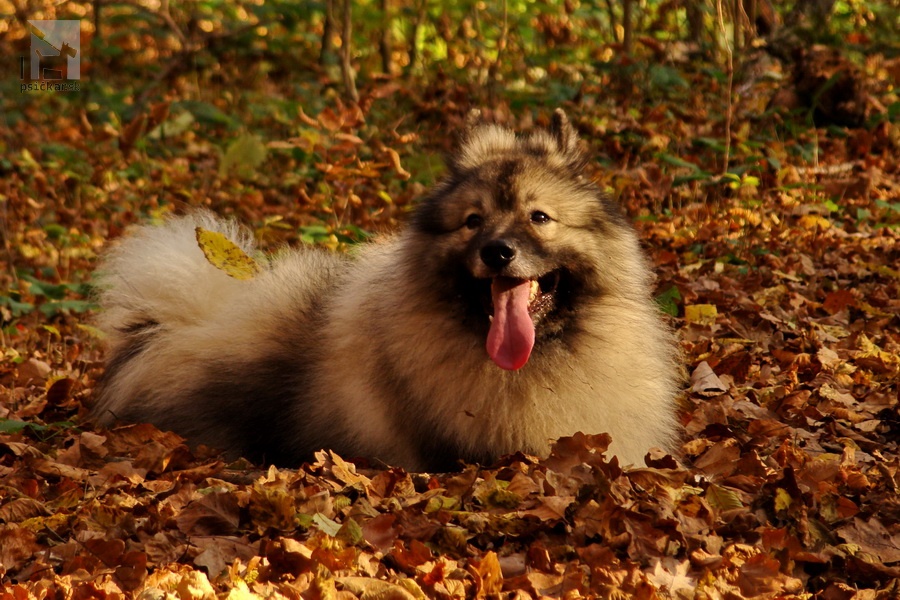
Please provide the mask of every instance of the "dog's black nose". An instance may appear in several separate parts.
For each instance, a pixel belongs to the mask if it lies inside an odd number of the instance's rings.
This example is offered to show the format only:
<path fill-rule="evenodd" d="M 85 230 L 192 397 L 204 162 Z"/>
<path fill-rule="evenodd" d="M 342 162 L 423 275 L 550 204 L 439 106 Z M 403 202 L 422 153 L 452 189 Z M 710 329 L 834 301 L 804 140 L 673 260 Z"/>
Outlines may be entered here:
<path fill-rule="evenodd" d="M 480 256 L 483 262 L 490 268 L 498 271 L 510 264 L 516 255 L 516 248 L 504 239 L 490 241 L 483 246 L 480 251 Z"/>

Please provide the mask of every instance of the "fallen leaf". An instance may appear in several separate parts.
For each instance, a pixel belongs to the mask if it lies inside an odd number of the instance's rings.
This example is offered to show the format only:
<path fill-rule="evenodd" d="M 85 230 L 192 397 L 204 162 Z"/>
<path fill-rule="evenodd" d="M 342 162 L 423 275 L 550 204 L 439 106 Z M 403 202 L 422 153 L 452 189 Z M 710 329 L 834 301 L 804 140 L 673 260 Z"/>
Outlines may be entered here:
<path fill-rule="evenodd" d="M 687 323 L 707 326 L 715 324 L 718 313 L 716 305 L 710 304 L 692 304 L 684 306 L 685 315 L 685 319 Z"/>
<path fill-rule="evenodd" d="M 417 597 L 400 585 L 389 582 L 371 578 L 363 577 L 339 577 L 334 580 L 346 590 L 357 596 L 362 600 L 416 600 Z"/>
<path fill-rule="evenodd" d="M 39 548 L 36 542 L 36 537 L 34 533 L 15 524 L 0 524 L 0 567 L 7 572 L 15 572 L 31 559 L 33 555 Z"/>
<path fill-rule="evenodd" d="M 856 298 L 850 290 L 843 289 L 828 293 L 826 297 L 823 306 L 828 313 L 833 315 L 845 309 L 849 306 L 854 306 L 856 302 Z"/>
<path fill-rule="evenodd" d="M 837 534 L 848 543 L 855 544 L 863 551 L 873 555 L 885 563 L 892 563 L 900 561 L 900 534 L 892 534 L 884 527 L 879 519 L 873 516 L 868 521 L 864 521 L 860 518 L 854 518 L 851 523 L 837 529 Z"/>
<path fill-rule="evenodd" d="M 259 136 L 251 134 L 243 134 L 230 143 L 221 161 L 219 169 L 219 176 L 224 177 L 233 171 L 240 177 L 245 178 L 251 177 L 259 166 L 265 161 L 267 153 L 266 147 Z"/>
<path fill-rule="evenodd" d="M 726 392 L 728 388 L 718 377 L 706 361 L 702 361 L 693 371 L 691 377 L 692 391 L 705 396 L 715 396 Z"/>
<path fill-rule="evenodd" d="M 176 522 L 182 532 L 192 535 L 229 535 L 237 531 L 240 520 L 239 509 L 235 495 L 231 493 L 224 492 L 209 494 L 196 501 L 192 502 L 176 516 Z"/>
<path fill-rule="evenodd" d="M 503 575 L 502 575 L 499 561 L 496 553 L 491 550 L 482 556 L 480 560 L 472 561 L 470 570 L 476 577 L 476 598 L 480 599 L 498 597 L 502 589 Z"/>
<path fill-rule="evenodd" d="M 721 511 L 725 511 L 743 508 L 743 504 L 740 499 L 740 497 L 735 491 L 716 484 L 711 484 L 706 491 L 705 498 L 709 505 Z"/>
<path fill-rule="evenodd" d="M 198 244 L 208 261 L 214 266 L 233 278 L 241 280 L 250 280 L 259 272 L 260 268 L 257 262 L 246 254 L 243 250 L 223 234 L 197 227 L 196 236 Z"/>
<path fill-rule="evenodd" d="M 386 148 L 387 153 L 392 165 L 399 176 L 404 180 L 411 178 L 411 174 L 403 168 L 401 164 L 400 157 L 396 150 L 390 148 Z"/>

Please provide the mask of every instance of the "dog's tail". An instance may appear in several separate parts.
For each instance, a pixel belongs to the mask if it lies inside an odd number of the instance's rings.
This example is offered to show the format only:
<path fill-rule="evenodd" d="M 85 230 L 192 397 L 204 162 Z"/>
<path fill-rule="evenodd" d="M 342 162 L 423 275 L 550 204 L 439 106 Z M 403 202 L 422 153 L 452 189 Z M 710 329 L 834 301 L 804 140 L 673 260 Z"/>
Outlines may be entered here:
<path fill-rule="evenodd" d="M 209 262 L 198 244 L 196 233 L 198 227 L 223 234 L 248 255 L 254 255 L 255 249 L 251 233 L 234 222 L 221 219 L 207 212 L 199 211 L 187 216 L 169 219 L 160 226 L 141 226 L 132 231 L 107 252 L 95 273 L 93 281 L 102 310 L 96 323 L 107 337 L 109 345 L 114 348 L 134 334 L 149 328 L 169 328 L 200 323 L 215 313 L 217 308 L 229 304 L 229 300 L 245 292 L 247 282 L 235 279 Z"/>
<path fill-rule="evenodd" d="M 246 282 L 235 279 L 209 262 L 198 244 L 195 231 L 197 227 L 223 234 L 250 256 L 255 252 L 251 234 L 236 223 L 219 219 L 207 212 L 197 212 L 185 217 L 169 219 L 161 226 L 142 226 L 124 238 L 108 252 L 94 276 L 94 281 L 102 311 L 96 323 L 107 337 L 110 347 L 114 349 L 133 336 L 147 329 L 195 324 L 204 320 L 246 288 Z"/>
<path fill-rule="evenodd" d="M 258 258 L 249 230 L 201 212 L 165 221 L 161 226 L 140 226 L 119 241 L 106 255 L 94 278 L 102 310 L 96 323 L 107 336 L 106 370 L 98 388 L 91 417 L 102 426 L 119 421 L 152 423 L 161 429 L 172 430 L 195 442 L 238 454 L 269 457 L 293 456 L 293 438 L 271 433 L 287 427 L 301 391 L 308 387 L 304 368 L 317 350 L 322 323 L 315 308 L 345 270 L 344 258 L 313 249 L 282 251 L 269 258 Z M 223 234 L 262 267 L 250 280 L 237 279 L 210 263 L 197 241 L 197 227 Z"/>
<path fill-rule="evenodd" d="M 255 254 L 251 233 L 232 222 L 219 219 L 207 212 L 198 212 L 187 216 L 169 219 L 162 226 L 141 226 L 128 234 L 106 254 L 94 276 L 97 298 L 102 309 L 96 320 L 97 327 L 104 333 L 107 350 L 107 367 L 93 413 L 100 423 L 111 423 L 115 417 L 126 418 L 143 410 L 152 418 L 170 404 L 177 404 L 179 395 L 201 375 L 204 361 L 200 353 L 209 345 L 211 353 L 228 350 L 228 330 L 235 308 L 245 305 L 251 282 L 235 279 L 209 262 L 198 244 L 196 227 L 222 233 L 248 255 Z"/>

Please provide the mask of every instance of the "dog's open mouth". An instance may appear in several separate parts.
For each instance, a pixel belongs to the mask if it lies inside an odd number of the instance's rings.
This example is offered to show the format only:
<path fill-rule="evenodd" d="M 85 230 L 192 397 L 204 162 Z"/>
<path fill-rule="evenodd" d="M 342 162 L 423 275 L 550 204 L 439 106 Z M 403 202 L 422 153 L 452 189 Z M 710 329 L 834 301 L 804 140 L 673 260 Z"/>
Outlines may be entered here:
<path fill-rule="evenodd" d="M 501 368 L 509 370 L 517 370 L 527 363 L 535 343 L 535 325 L 555 307 L 555 295 L 560 279 L 560 272 L 554 271 L 534 280 L 505 277 L 496 277 L 491 280 L 490 325 L 486 347 L 491 359 Z"/>

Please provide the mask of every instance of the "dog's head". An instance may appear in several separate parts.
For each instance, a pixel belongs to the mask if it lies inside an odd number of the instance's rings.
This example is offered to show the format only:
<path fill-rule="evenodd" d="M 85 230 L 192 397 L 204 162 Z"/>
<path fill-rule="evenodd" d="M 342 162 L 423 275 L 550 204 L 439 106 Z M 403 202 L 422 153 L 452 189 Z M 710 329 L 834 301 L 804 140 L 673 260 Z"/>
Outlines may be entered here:
<path fill-rule="evenodd" d="M 562 109 L 555 112 L 549 129 L 539 129 L 521 137 L 500 126 L 481 122 L 477 115 L 470 117 L 456 153 L 448 161 L 448 174 L 421 203 L 413 219 L 412 230 L 421 241 L 419 262 L 428 279 L 437 276 L 436 290 L 465 310 L 475 330 L 485 331 L 488 354 L 499 367 L 511 370 L 522 368 L 540 339 L 563 334 L 577 316 L 578 305 L 583 299 L 603 293 L 605 287 L 616 281 L 617 255 L 626 252 L 614 241 L 631 233 L 620 210 L 584 175 L 586 163 L 577 135 Z"/>

